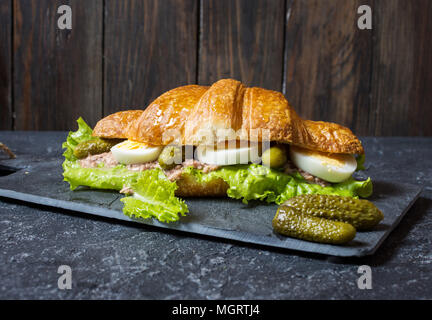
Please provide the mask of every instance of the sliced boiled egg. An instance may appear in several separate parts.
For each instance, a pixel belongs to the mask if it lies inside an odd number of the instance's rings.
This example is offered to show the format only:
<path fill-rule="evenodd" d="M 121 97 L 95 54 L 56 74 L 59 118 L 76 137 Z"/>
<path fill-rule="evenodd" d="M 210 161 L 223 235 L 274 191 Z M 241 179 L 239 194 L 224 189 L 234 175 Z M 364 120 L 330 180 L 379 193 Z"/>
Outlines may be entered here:
<path fill-rule="evenodd" d="M 243 143 L 234 143 L 233 145 L 227 144 L 220 144 L 216 146 L 211 146 L 201 145 L 197 147 L 196 152 L 196 156 L 198 160 L 204 163 L 216 165 L 225 165 L 246 164 L 250 162 L 260 162 L 260 149 L 258 143 Z"/>
<path fill-rule="evenodd" d="M 357 165 L 356 159 L 353 155 L 345 154 L 333 154 L 309 150 L 302 148 L 291 146 L 290 149 L 290 154 L 292 162 L 299 168 L 313 175 L 326 181 L 335 183 L 344 181 L 352 175 L 356 169 Z"/>
<path fill-rule="evenodd" d="M 123 142 L 116 145 L 111 148 L 111 151 L 116 161 L 123 164 L 134 164 L 150 162 L 157 160 L 163 148 L 162 146 L 153 147 L 145 144 L 129 140 Z"/>

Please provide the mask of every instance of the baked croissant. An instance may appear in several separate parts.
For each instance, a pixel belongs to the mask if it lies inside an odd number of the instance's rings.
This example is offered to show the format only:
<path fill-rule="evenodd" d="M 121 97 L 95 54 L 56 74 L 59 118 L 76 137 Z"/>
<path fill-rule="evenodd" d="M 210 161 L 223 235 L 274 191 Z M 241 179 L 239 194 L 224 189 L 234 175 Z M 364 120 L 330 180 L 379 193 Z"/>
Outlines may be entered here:
<path fill-rule="evenodd" d="M 132 218 L 155 218 L 162 222 L 178 221 L 188 210 L 186 203 L 177 197 L 228 197 L 242 200 L 245 204 L 249 201 L 264 201 L 280 205 L 290 198 L 305 194 L 322 194 L 349 197 L 369 197 L 373 188 L 371 180 L 358 181 L 353 174 L 363 168 L 364 150 L 359 140 L 349 129 L 334 123 L 304 120 L 298 116 L 281 93 L 256 87 L 248 88 L 238 81 L 224 78 L 210 86 L 190 85 L 176 88 L 165 93 L 156 99 L 144 110 L 131 110 L 114 113 L 99 121 L 93 130 L 81 118 L 77 119 L 79 130 L 70 133 L 62 145 L 64 149 L 63 176 L 73 190 L 79 186 L 101 189 L 115 190 L 130 195 L 120 199 L 124 204 L 123 212 Z"/>
<path fill-rule="evenodd" d="M 94 135 L 105 138 L 126 138 L 151 145 L 167 145 L 175 141 L 184 145 L 198 145 L 204 143 L 216 143 L 227 139 L 227 133 L 235 133 L 235 140 L 251 140 L 250 131 L 258 132 L 258 136 L 254 137 L 260 141 L 266 139 L 274 142 L 291 144 L 308 149 L 330 153 L 363 154 L 364 150 L 361 143 L 351 130 L 338 124 L 328 122 L 304 120 L 300 118 L 282 94 L 278 92 L 255 87 L 245 87 L 241 82 L 230 79 L 224 79 L 216 82 L 211 87 L 195 85 L 190 85 L 176 88 L 163 94 L 155 100 L 143 111 L 136 110 L 120 112 L 109 116 L 99 121 L 94 130 Z M 172 131 L 178 132 L 177 136 L 173 137 L 166 133 Z M 268 132 L 265 137 L 263 132 Z"/>

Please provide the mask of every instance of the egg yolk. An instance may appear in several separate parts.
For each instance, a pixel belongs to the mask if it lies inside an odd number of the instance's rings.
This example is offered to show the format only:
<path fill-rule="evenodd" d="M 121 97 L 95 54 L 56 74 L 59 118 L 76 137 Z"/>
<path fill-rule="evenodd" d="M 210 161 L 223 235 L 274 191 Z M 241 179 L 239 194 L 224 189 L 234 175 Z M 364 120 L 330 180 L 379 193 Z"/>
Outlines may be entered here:
<path fill-rule="evenodd" d="M 147 148 L 147 145 L 142 143 L 131 141 L 127 140 L 119 145 L 118 146 L 119 149 L 130 150 L 136 150 L 142 148 Z"/>

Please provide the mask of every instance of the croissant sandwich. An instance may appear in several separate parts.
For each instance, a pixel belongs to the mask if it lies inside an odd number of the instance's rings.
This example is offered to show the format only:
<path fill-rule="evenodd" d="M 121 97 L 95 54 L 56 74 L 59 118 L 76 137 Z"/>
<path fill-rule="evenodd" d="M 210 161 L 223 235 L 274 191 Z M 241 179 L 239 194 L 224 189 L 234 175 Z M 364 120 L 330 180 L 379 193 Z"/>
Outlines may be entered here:
<path fill-rule="evenodd" d="M 368 197 L 372 192 L 371 180 L 357 181 L 352 176 L 355 171 L 362 169 L 364 150 L 360 141 L 348 128 L 333 123 L 305 120 L 299 117 L 281 93 L 256 87 L 245 87 L 241 82 L 230 79 L 223 79 L 210 86 L 191 85 L 179 87 L 162 94 L 144 110 L 121 111 L 103 118 L 92 130 L 82 119 L 78 119 L 79 130 L 70 133 L 65 143 L 64 177 L 72 189 L 82 186 L 99 189 L 109 189 L 116 190 L 126 195 L 122 200 L 126 215 L 143 218 L 155 218 L 163 222 L 175 221 L 188 212 L 187 205 L 180 197 L 217 197 L 226 196 L 245 201 L 258 200 L 279 204 L 294 196 L 302 194 L 330 194 L 354 197 Z"/>

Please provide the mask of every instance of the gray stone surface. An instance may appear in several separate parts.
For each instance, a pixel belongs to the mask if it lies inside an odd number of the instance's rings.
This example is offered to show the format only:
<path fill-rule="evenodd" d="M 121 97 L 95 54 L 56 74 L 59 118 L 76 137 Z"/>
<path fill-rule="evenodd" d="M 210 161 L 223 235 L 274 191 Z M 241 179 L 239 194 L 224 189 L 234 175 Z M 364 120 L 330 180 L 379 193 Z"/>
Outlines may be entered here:
<path fill-rule="evenodd" d="M 373 194 L 369 199 L 384 213 L 384 219 L 373 230 L 358 232 L 352 242 L 342 246 L 310 242 L 280 235 L 274 232 L 271 223 L 278 206 L 261 202 L 250 202 L 247 206 L 240 201 L 228 198 L 190 198 L 185 199 L 189 212 L 186 217 L 181 217 L 180 221 L 175 223 L 161 223 L 154 219 L 135 219 L 122 214 L 123 205 L 120 193 L 104 190 L 94 190 L 87 188 L 81 188 L 71 191 L 68 184 L 63 181 L 62 172 L 62 158 L 54 160 L 46 160 L 37 162 L 29 161 L 24 169 L 14 172 L 0 178 L 0 197 L 9 198 L 42 205 L 131 222 L 141 223 L 190 233 L 235 240 L 253 244 L 265 245 L 273 247 L 345 257 L 358 257 L 373 254 L 399 223 L 421 194 L 422 188 L 416 185 L 380 180 L 374 180 L 373 187 Z"/>
<path fill-rule="evenodd" d="M 374 178 L 416 184 L 424 187 L 423 193 L 406 216 L 381 247 L 373 256 L 361 258 L 337 258 L 262 247 L 162 230 L 135 224 L 91 217 L 83 214 L 28 205 L 0 198 L 0 298 L 7 299 L 21 298 L 44 299 L 136 299 L 140 298 L 177 299 L 344 299 L 432 299 L 431 265 L 432 261 L 432 236 L 430 231 L 432 223 L 432 171 L 431 166 L 432 138 L 363 138 L 367 156 L 367 174 Z M 27 161 L 42 161 L 47 158 L 55 159 L 61 154 L 60 145 L 66 133 L 0 132 L 0 139 L 19 155 L 17 160 L 8 160 L 0 153 L 0 165 L 25 166 Z M 73 290 L 62 291 L 57 288 L 57 268 L 63 264 L 70 265 L 73 273 Z M 358 266 L 365 264 L 371 266 L 373 274 L 373 290 L 361 290 L 357 288 Z"/>

